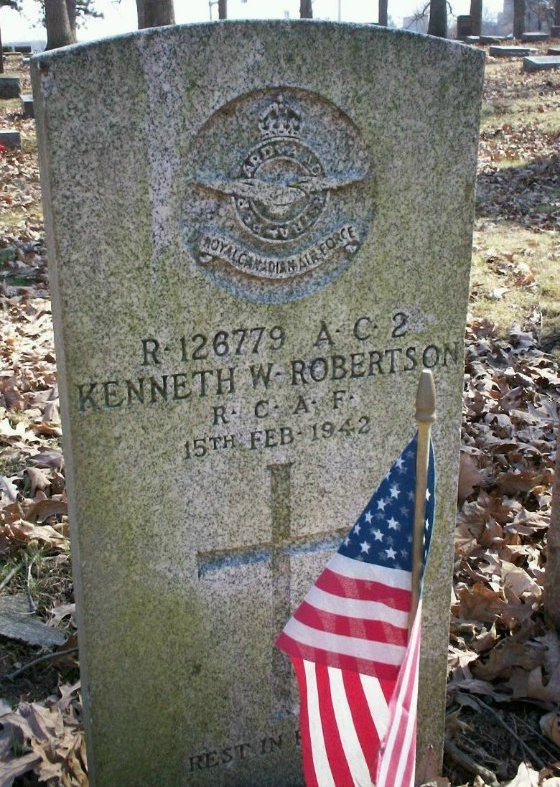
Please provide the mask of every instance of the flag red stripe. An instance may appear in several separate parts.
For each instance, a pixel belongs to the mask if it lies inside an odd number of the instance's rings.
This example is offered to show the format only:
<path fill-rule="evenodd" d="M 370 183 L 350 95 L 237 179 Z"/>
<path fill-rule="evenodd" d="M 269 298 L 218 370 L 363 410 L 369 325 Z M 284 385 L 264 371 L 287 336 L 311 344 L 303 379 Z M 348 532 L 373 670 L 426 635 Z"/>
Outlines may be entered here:
<path fill-rule="evenodd" d="M 300 698 L 300 725 L 302 756 L 306 787 L 318 787 L 318 783 L 316 777 L 313 762 L 310 737 L 308 712 L 307 705 L 307 685 L 304 667 L 301 659 L 290 655 L 295 671 L 298 683 Z"/>
<path fill-rule="evenodd" d="M 415 771 L 416 749 L 416 731 L 417 723 L 416 725 L 416 718 L 414 722 L 413 738 L 413 742 L 411 746 L 410 745 L 405 753 L 406 757 L 406 765 L 403 777 L 403 785 L 409 785 L 413 787 L 414 783 Z"/>
<path fill-rule="evenodd" d="M 345 577 L 326 567 L 315 584 L 320 589 L 335 595 L 345 598 L 373 601 L 379 601 L 395 609 L 406 612 L 410 607 L 411 595 L 410 591 L 391 587 L 381 582 Z"/>
<path fill-rule="evenodd" d="M 354 782 L 349 768 L 341 741 L 333 706 L 328 670 L 327 666 L 320 664 L 315 664 L 315 669 L 322 726 L 322 733 L 331 770 L 336 787 L 354 787 Z"/>
<path fill-rule="evenodd" d="M 354 670 L 366 675 L 370 675 L 378 678 L 382 681 L 397 681 L 400 666 L 387 664 L 337 653 L 309 646 L 293 639 L 282 632 L 276 642 L 277 647 L 291 656 L 297 656 L 303 659 L 345 669 Z"/>
<path fill-rule="evenodd" d="M 416 707 L 419 658 L 421 635 L 421 603 L 418 609 L 409 644 L 390 706 L 390 725 L 385 741 L 385 750 L 382 754 L 379 762 L 377 783 L 379 787 L 393 787 L 396 775 L 400 772 L 398 783 L 404 787 L 413 787 L 414 779 L 416 748 L 416 721 L 417 711 Z"/>
<path fill-rule="evenodd" d="M 371 715 L 370 709 L 365 696 L 359 674 L 354 672 L 342 672 L 344 685 L 356 732 L 373 782 L 375 778 L 380 741 L 377 729 Z"/>
<path fill-rule="evenodd" d="M 344 636 L 349 636 L 387 644 L 392 644 L 406 647 L 408 636 L 407 630 L 382 621 L 368 620 L 357 618 L 352 618 L 342 615 L 336 615 L 319 609 L 304 601 L 295 612 L 293 617 L 300 622 L 316 629 Z"/>
<path fill-rule="evenodd" d="M 388 705 L 395 690 L 395 682 L 392 680 L 383 680 L 379 679 L 379 684 L 386 701 Z"/>

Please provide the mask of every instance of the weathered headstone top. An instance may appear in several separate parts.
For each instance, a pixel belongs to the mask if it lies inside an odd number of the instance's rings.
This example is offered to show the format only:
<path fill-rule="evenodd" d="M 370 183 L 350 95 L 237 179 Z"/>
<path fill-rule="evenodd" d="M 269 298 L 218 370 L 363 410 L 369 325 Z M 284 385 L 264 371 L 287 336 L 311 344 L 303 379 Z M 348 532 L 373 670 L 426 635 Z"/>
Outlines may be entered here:
<path fill-rule="evenodd" d="M 459 44 L 384 29 L 324 23 L 260 22 L 164 28 L 42 55 L 32 65 L 46 210 L 79 612 L 81 659 L 92 783 L 98 786 L 301 785 L 296 693 L 286 658 L 272 647 L 273 641 L 413 432 L 414 398 L 421 366 L 433 369 L 438 393 L 438 420 L 434 435 L 439 468 L 437 526 L 428 574 L 420 720 L 420 753 L 442 744 L 450 579 L 463 367 L 462 349 L 467 298 L 483 53 Z"/>
<path fill-rule="evenodd" d="M 498 44 L 503 41 L 506 40 L 504 36 L 482 35 L 479 38 L 479 42 L 482 44 Z"/>
<path fill-rule="evenodd" d="M 554 69 L 560 68 L 560 56 L 548 55 L 550 56 L 543 56 L 525 57 L 523 63 L 523 69 L 526 71 L 532 71 Z"/>
<path fill-rule="evenodd" d="M 520 46 L 490 46 L 489 51 L 489 55 L 496 57 L 525 57 L 537 51 L 533 48 Z"/>
<path fill-rule="evenodd" d="M 521 39 L 522 42 L 534 42 L 545 41 L 551 38 L 550 33 L 541 31 L 527 31 L 522 34 Z"/>

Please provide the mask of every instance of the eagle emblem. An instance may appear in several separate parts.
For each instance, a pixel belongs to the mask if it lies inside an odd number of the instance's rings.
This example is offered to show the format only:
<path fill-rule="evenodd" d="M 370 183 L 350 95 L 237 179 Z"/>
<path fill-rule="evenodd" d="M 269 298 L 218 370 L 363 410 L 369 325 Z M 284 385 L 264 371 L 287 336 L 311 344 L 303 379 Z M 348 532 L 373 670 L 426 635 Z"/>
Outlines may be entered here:
<path fill-rule="evenodd" d="M 359 205 L 352 212 L 352 194 L 363 203 L 356 189 L 362 189 L 369 176 L 367 153 L 351 122 L 329 104 L 312 101 L 304 91 L 286 88 L 262 93 L 257 99 L 241 101 L 240 105 L 223 113 L 223 120 L 230 133 L 223 133 L 232 148 L 216 152 L 230 164 L 221 169 L 212 165 L 206 149 L 201 147 L 190 183 L 192 194 L 199 206 L 195 230 L 191 227 L 188 242 L 198 263 L 221 283 L 228 280 L 238 289 L 239 274 L 251 277 L 250 286 L 245 288 L 252 298 L 256 292 L 266 293 L 266 300 L 284 300 L 287 294 L 306 289 L 320 267 L 331 275 L 333 269 L 343 267 L 360 246 L 365 234 L 364 209 Z M 217 129 L 212 126 L 207 135 L 216 149 L 221 144 Z M 336 159 L 335 135 L 341 137 L 340 160 Z M 334 124 L 330 135 L 328 125 L 331 118 Z M 239 119 L 239 130 L 234 127 L 234 120 Z M 279 285 L 273 291 L 269 285 L 275 282 Z M 264 290 L 255 280 L 266 283 Z M 352 213 L 358 216 L 358 221 L 352 220 Z"/>

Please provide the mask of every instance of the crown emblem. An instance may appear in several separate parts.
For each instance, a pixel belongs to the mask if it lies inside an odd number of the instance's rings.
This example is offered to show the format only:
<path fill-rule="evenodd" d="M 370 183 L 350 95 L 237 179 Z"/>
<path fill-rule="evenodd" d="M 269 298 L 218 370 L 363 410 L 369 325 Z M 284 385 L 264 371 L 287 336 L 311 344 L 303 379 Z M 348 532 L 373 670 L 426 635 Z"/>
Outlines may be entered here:
<path fill-rule="evenodd" d="M 261 116 L 259 122 L 259 127 L 263 138 L 283 137 L 294 138 L 300 136 L 303 123 L 300 114 L 292 107 L 286 103 L 281 94 L 267 109 Z"/>

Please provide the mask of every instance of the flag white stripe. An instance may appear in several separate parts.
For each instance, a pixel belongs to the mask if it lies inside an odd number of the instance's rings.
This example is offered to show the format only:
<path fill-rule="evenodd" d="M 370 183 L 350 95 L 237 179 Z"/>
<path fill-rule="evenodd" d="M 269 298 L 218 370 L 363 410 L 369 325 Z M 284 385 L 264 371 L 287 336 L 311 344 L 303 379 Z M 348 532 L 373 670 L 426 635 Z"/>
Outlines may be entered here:
<path fill-rule="evenodd" d="M 361 787 L 371 787 L 372 784 L 369 771 L 354 724 L 345 689 L 341 669 L 328 667 L 329 682 L 334 712 L 340 739 L 351 774 L 355 784 Z"/>
<path fill-rule="evenodd" d="M 294 618 L 290 618 L 284 629 L 285 634 L 300 643 L 336 654 L 345 655 L 395 666 L 401 665 L 405 652 L 405 648 L 401 646 L 338 635 L 312 628 L 300 622 Z"/>
<path fill-rule="evenodd" d="M 379 621 L 389 623 L 400 628 L 407 629 L 408 616 L 406 612 L 395 609 L 381 602 L 347 598 L 332 594 L 313 585 L 304 600 L 317 609 L 326 612 L 350 618 Z"/>
<path fill-rule="evenodd" d="M 382 740 L 386 734 L 389 720 L 389 713 L 388 704 L 381 688 L 379 680 L 375 677 L 367 675 L 360 674 L 360 679 L 366 700 L 380 740 Z"/>
<path fill-rule="evenodd" d="M 417 654 L 419 647 L 419 642 L 421 619 L 421 604 L 419 604 L 409 644 L 409 652 L 403 663 L 403 667 L 406 671 L 400 689 L 398 697 L 391 700 L 391 710 L 397 709 L 390 721 L 390 727 L 387 738 L 382 745 L 382 755 L 378 767 L 376 787 L 393 787 L 396 783 L 403 787 L 412 787 L 414 780 L 413 776 L 408 786 L 402 782 L 403 771 L 409 758 L 410 747 L 413 743 L 414 721 L 417 711 L 416 707 L 418 686 Z M 399 731 L 403 708 L 403 698 L 411 692 L 410 712 L 400 754 L 398 758 L 399 768 L 397 776 L 391 768 L 396 740 Z M 412 684 L 412 692 L 409 691 Z"/>
<path fill-rule="evenodd" d="M 309 730 L 312 753 L 312 759 L 316 777 L 319 787 L 336 787 L 328 760 L 323 733 L 322 720 L 320 714 L 318 692 L 316 680 L 315 664 L 303 659 L 306 681 Z"/>
<path fill-rule="evenodd" d="M 364 580 L 368 581 L 381 582 L 390 587 L 405 590 L 411 590 L 411 572 L 401 569 L 384 567 L 379 565 L 373 564 L 347 557 L 337 552 L 327 564 L 327 568 L 336 573 L 347 578 Z"/>
<path fill-rule="evenodd" d="M 413 657 L 411 659 L 410 677 L 408 683 L 408 693 L 410 697 L 409 714 L 404 745 L 404 750 L 407 756 L 403 758 L 405 762 L 411 759 L 414 764 L 416 756 L 416 742 L 415 738 L 416 730 L 417 708 L 419 677 L 419 667 L 420 647 L 422 620 L 422 601 L 420 600 L 418 605 L 415 622 Z M 414 767 L 413 767 L 408 787 L 414 787 L 415 776 Z M 401 692 L 401 705 L 404 701 L 403 692 Z"/>
<path fill-rule="evenodd" d="M 404 776 L 411 754 L 411 748 L 414 744 L 413 739 L 415 732 L 415 723 L 418 686 L 417 680 L 412 674 L 412 688 L 410 701 L 414 704 L 414 710 L 409 711 L 403 743 L 401 749 L 401 755 L 399 758 L 399 766 L 397 778 L 395 783 L 404 785 L 402 787 L 413 787 L 414 783 L 414 770 L 412 771 L 410 781 L 404 782 Z"/>
<path fill-rule="evenodd" d="M 402 743 L 400 746 L 400 754 L 397 761 L 397 771 L 394 782 L 405 787 L 412 787 L 413 780 L 407 784 L 404 781 L 404 773 L 409 760 L 409 755 L 412 736 L 414 729 L 414 723 L 415 709 L 411 704 L 411 710 L 406 721 L 406 727 L 402 736 Z M 412 688 L 411 703 L 416 701 L 416 690 L 417 683 L 415 680 L 413 667 L 416 659 L 410 658 L 411 665 L 407 665 L 407 672 L 402 689 L 397 700 L 398 713 L 396 715 L 395 724 L 399 729 L 402 724 L 401 719 L 403 715 L 403 694 L 411 692 L 410 685 L 412 681 Z M 394 756 L 390 758 L 394 763 Z"/>

